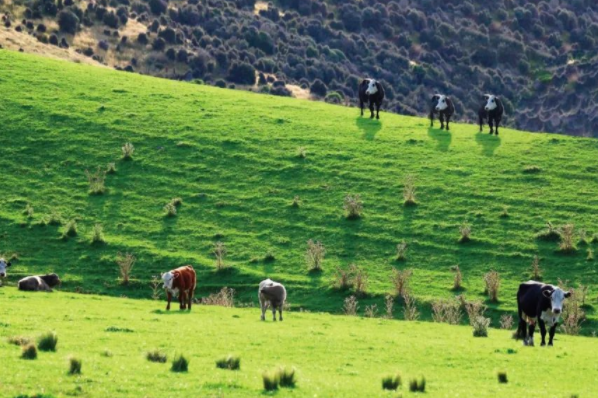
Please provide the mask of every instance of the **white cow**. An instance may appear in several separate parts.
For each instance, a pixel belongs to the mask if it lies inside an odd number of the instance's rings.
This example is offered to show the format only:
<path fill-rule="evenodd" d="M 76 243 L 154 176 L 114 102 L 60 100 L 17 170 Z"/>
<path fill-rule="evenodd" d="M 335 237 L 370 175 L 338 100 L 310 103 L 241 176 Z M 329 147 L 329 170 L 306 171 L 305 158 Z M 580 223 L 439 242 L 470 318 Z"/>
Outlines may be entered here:
<path fill-rule="evenodd" d="M 273 315 L 273 321 L 276 321 L 276 311 L 278 308 L 280 321 L 283 320 L 282 314 L 283 308 L 287 296 L 285 287 L 281 284 L 268 279 L 267 279 L 259 283 L 258 296 L 262 313 L 261 316 L 261 320 L 265 322 L 265 313 L 268 306 L 270 304 Z"/>

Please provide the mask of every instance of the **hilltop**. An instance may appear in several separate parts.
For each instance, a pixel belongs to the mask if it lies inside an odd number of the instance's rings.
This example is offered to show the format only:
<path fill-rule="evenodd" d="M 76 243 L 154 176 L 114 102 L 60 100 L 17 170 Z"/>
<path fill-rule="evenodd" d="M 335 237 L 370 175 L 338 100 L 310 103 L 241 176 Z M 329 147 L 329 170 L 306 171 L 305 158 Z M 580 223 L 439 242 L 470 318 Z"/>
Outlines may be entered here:
<path fill-rule="evenodd" d="M 544 280 L 555 284 L 560 278 L 571 287 L 597 285 L 596 261 L 588 258 L 588 252 L 597 249 L 593 233 L 598 232 L 598 186 L 595 159 L 598 141 L 503 129 L 499 137 L 478 133 L 475 125 L 454 124 L 450 133 L 429 127 L 428 120 L 384 113 L 380 122 L 360 118 L 358 109 L 154 78 L 5 51 L 0 51 L 0 78 L 2 129 L 0 136 L 2 183 L 0 199 L 0 252 L 18 257 L 10 271 L 9 285 L 25 275 L 54 271 L 62 275 L 64 290 L 149 299 L 151 277 L 182 264 L 193 264 L 198 273 L 198 296 L 203 297 L 226 286 L 235 289 L 239 302 L 255 302 L 257 282 L 266 277 L 285 282 L 293 309 L 340 312 L 344 298 L 353 293 L 333 289 L 336 269 L 355 264 L 369 275 L 368 295 L 360 300 L 362 310 L 375 303 L 382 310 L 386 294 L 394 292 L 390 278 L 394 269 L 413 269 L 411 288 L 428 320 L 430 301 L 463 293 L 467 298 L 485 300 L 483 274 L 495 269 L 501 276 L 500 303 L 489 303 L 494 320 L 503 312 L 515 313 L 514 296 L 519 283 L 530 278 L 532 258 L 539 256 Z M 558 251 L 558 242 L 538 240 L 548 221 L 559 227 L 572 222 L 576 251 L 567 255 Z M 322 273 L 309 273 L 304 260 L 307 240 L 321 241 L 327 250 Z M 90 195 L 86 171 L 105 170 L 113 162 L 117 172 L 106 175 L 104 195 Z M 115 259 L 119 252 L 133 253 L 137 259 L 129 285 L 121 284 Z M 343 199 L 348 195 L 360 195 L 364 207 L 362 219 L 349 220 L 344 216 Z M 591 288 L 586 303 L 585 334 L 595 329 L 595 293 Z M 226 244 L 228 271 L 215 270 L 214 244 L 220 240 Z M 403 205 L 403 184 L 408 175 L 413 176 L 418 206 Z M 453 265 L 459 265 L 464 275 L 464 291 L 452 292 Z M 94 225 L 102 224 L 106 245 L 90 244 Z M 174 197 L 183 199 L 175 217 L 166 217 L 164 208 Z M 407 261 L 395 261 L 396 245 L 404 240 L 408 244 Z M 459 227 L 466 223 L 471 226 L 471 242 L 459 244 Z M 122 160 L 121 148 L 127 141 L 134 145 L 133 161 Z M 77 235 L 63 238 L 66 224 L 76 221 Z M 296 195 L 301 206 L 291 206 Z M 61 225 L 50 225 L 50 217 Z"/>

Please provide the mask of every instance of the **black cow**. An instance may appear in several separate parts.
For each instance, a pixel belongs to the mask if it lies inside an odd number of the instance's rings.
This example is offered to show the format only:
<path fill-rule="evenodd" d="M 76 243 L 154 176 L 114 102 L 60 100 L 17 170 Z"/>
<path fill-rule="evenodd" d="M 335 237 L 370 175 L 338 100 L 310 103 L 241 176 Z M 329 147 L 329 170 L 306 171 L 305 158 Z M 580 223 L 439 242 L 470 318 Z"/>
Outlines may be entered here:
<path fill-rule="evenodd" d="M 362 81 L 359 87 L 359 98 L 360 102 L 361 116 L 365 115 L 364 114 L 364 103 L 369 103 L 369 108 L 371 112 L 371 118 L 374 119 L 374 105 L 376 108 L 376 118 L 379 119 L 379 111 L 385 95 L 384 89 L 380 83 L 373 79 L 366 79 Z"/>
<path fill-rule="evenodd" d="M 537 319 L 540 329 L 542 340 L 541 345 L 545 347 L 546 323 L 550 325 L 548 346 L 552 346 L 555 332 L 560 316 L 562 313 L 564 299 L 571 296 L 571 292 L 566 292 L 558 287 L 533 281 L 528 281 L 520 285 L 517 294 L 518 313 L 519 317 L 518 337 L 523 338 L 524 345 L 534 346 L 533 335 L 535 327 L 535 320 Z M 526 321 L 524 316 L 528 318 L 529 322 L 529 335 L 526 337 Z"/>
<path fill-rule="evenodd" d="M 483 125 L 484 119 L 488 119 L 490 130 L 490 134 L 495 133 L 497 136 L 499 133 L 498 129 L 504 112 L 504 108 L 502 102 L 498 96 L 487 94 L 483 96 L 484 102 L 478 112 L 479 118 L 480 132 L 484 131 L 483 130 Z M 496 129 L 493 131 L 493 123 Z"/>
<path fill-rule="evenodd" d="M 60 280 L 57 274 L 51 273 L 53 274 L 49 274 L 37 276 L 31 276 L 21 279 L 18 283 L 18 289 L 24 291 L 44 291 L 51 292 L 54 287 L 60 284 Z"/>
<path fill-rule="evenodd" d="M 441 130 L 444 129 L 444 122 L 446 119 L 446 130 L 449 131 L 450 130 L 449 125 L 450 119 L 453 115 L 455 110 L 452 100 L 446 95 L 437 94 L 432 97 L 431 104 L 430 114 L 431 128 L 434 124 L 434 115 L 437 114 L 439 115 L 439 119 L 441 123 Z"/>

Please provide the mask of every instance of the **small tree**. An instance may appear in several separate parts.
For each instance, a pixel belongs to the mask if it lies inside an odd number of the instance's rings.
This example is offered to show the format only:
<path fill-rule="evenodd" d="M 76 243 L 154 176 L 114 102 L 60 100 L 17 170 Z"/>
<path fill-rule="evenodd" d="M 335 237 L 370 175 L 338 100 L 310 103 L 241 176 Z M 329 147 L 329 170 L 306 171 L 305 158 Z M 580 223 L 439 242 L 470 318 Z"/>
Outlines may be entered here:
<path fill-rule="evenodd" d="M 58 15 L 58 24 L 61 31 L 70 34 L 75 34 L 79 28 L 80 21 L 76 14 L 69 9 L 65 9 L 60 11 Z"/>
<path fill-rule="evenodd" d="M 416 190 L 415 185 L 415 177 L 411 175 L 407 175 L 404 182 L 403 194 L 404 200 L 404 206 L 413 206 L 417 204 L 415 194 Z"/>
<path fill-rule="evenodd" d="M 397 249 L 396 260 L 397 261 L 405 261 L 406 259 L 406 255 L 408 248 L 407 242 L 404 240 L 402 240 L 401 243 L 397 244 L 396 251 Z"/>
<path fill-rule="evenodd" d="M 484 275 L 484 280 L 486 288 L 486 293 L 488 294 L 489 298 L 492 302 L 498 302 L 498 297 L 500 286 L 500 276 L 498 272 L 494 271 L 491 271 Z"/>
<path fill-rule="evenodd" d="M 122 284 L 126 285 L 129 283 L 130 279 L 131 272 L 136 261 L 136 257 L 130 253 L 125 253 L 123 254 L 119 252 L 117 256 L 116 261 L 119 267 L 120 274 L 122 282 Z"/>
<path fill-rule="evenodd" d="M 416 302 L 415 298 L 410 293 L 406 292 L 402 295 L 404 303 L 404 319 L 407 321 L 415 321 L 419 319 L 420 312 L 417 309 Z"/>
<path fill-rule="evenodd" d="M 89 186 L 89 193 L 92 195 L 102 195 L 105 191 L 105 183 L 106 171 L 102 170 L 98 165 L 97 171 L 94 173 L 87 170 L 85 172 L 88 180 Z"/>
<path fill-rule="evenodd" d="M 540 268 L 540 261 L 539 256 L 535 255 L 532 261 L 531 268 L 531 279 L 535 281 L 541 281 L 542 279 L 542 272 Z"/>
<path fill-rule="evenodd" d="M 460 269 L 459 265 L 456 265 L 450 268 L 455 273 L 454 278 L 453 287 L 452 289 L 456 291 L 462 289 L 462 283 L 463 279 L 461 270 Z"/>
<path fill-rule="evenodd" d="M 133 153 L 135 152 L 135 148 L 133 144 L 129 142 L 128 142 L 123 145 L 121 149 L 122 151 L 122 156 L 123 160 L 132 160 L 133 158 Z"/>
<path fill-rule="evenodd" d="M 344 300 L 343 312 L 345 315 L 354 316 L 356 315 L 358 310 L 359 310 L 358 301 L 356 297 L 354 296 L 350 296 Z"/>
<path fill-rule="evenodd" d="M 351 220 L 360 218 L 362 215 L 363 207 L 363 203 L 359 195 L 347 195 L 344 200 L 344 208 L 346 217 Z"/>
<path fill-rule="evenodd" d="M 560 236 L 561 240 L 559 246 L 561 252 L 566 253 L 571 253 L 576 251 L 577 249 L 574 242 L 574 224 L 567 224 L 561 228 L 560 232 Z"/>
<path fill-rule="evenodd" d="M 408 269 L 402 271 L 394 269 L 393 274 L 391 280 L 395 288 L 395 291 L 398 296 L 404 296 L 408 292 L 409 288 L 409 281 L 412 275 L 412 270 Z"/>
<path fill-rule="evenodd" d="M 305 257 L 307 266 L 309 271 L 322 271 L 322 265 L 326 251 L 324 245 L 318 241 L 314 241 L 310 239 L 307 243 L 307 248 Z"/>

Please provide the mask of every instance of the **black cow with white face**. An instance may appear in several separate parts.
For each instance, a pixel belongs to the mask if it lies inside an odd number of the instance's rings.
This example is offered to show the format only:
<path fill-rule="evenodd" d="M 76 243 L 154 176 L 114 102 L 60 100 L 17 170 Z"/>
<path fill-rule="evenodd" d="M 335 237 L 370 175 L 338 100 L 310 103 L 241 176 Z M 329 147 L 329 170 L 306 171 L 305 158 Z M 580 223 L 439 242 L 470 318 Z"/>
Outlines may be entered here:
<path fill-rule="evenodd" d="M 373 79 L 366 79 L 362 81 L 359 87 L 359 98 L 360 102 L 361 116 L 365 115 L 364 114 L 364 103 L 369 103 L 369 108 L 371 112 L 371 118 L 373 119 L 375 115 L 374 112 L 374 106 L 376 109 L 376 119 L 379 119 L 379 111 L 384 98 L 385 94 L 384 90 L 381 84 L 377 81 Z"/>
<path fill-rule="evenodd" d="M 517 298 L 519 321 L 518 336 L 523 338 L 524 345 L 534 346 L 533 337 L 536 319 L 539 325 L 542 339 L 541 345 L 545 347 L 546 323 L 550 326 L 549 333 L 549 340 L 548 345 L 552 346 L 555 333 L 561 315 L 563 311 L 563 301 L 571 296 L 571 292 L 566 292 L 558 287 L 533 281 L 528 281 L 520 285 L 517 294 Z M 528 317 L 529 323 L 529 332 L 526 336 L 526 321 L 523 316 Z"/>
<path fill-rule="evenodd" d="M 8 261 L 8 262 L 3 258 L 0 257 L 0 287 L 2 284 L 2 282 L 5 277 L 6 279 L 7 273 L 7 268 L 11 266 L 11 262 Z"/>
<path fill-rule="evenodd" d="M 483 95 L 483 103 L 478 113 L 479 117 L 480 132 L 483 132 L 483 127 L 484 119 L 488 119 L 490 130 L 490 134 L 496 133 L 494 134 L 499 135 L 499 125 L 502 119 L 503 114 L 504 110 L 503 104 L 499 97 L 494 95 L 488 94 Z M 496 127 L 493 131 L 493 124 Z"/>
<path fill-rule="evenodd" d="M 430 114 L 431 128 L 434 124 L 434 115 L 437 114 L 439 115 L 439 119 L 441 123 L 441 130 L 444 129 L 444 123 L 446 119 L 446 130 L 449 131 L 450 130 L 449 126 L 450 118 L 454 115 L 455 109 L 452 101 L 447 95 L 437 94 L 432 97 L 431 104 Z"/>

